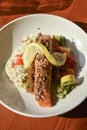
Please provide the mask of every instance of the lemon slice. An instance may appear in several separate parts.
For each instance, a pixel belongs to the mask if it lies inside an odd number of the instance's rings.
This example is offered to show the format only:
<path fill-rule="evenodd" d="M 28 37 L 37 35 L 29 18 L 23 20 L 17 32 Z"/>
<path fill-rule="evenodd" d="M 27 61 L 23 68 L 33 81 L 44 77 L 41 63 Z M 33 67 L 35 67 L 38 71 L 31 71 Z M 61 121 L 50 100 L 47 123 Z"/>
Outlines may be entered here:
<path fill-rule="evenodd" d="M 45 55 L 49 62 L 55 66 L 61 66 L 65 63 L 66 59 L 66 54 L 64 53 L 65 54 L 61 53 L 53 53 L 53 55 L 51 55 L 47 49 L 42 43 L 38 43 L 34 42 L 34 43 L 28 45 L 24 53 L 23 58 L 24 63 L 24 67 L 27 68 L 30 66 L 34 59 L 37 53 L 39 53 Z"/>
<path fill-rule="evenodd" d="M 61 66 L 65 64 L 66 60 L 66 53 L 62 53 L 54 52 L 52 55 L 58 63 L 58 66 Z"/>
<path fill-rule="evenodd" d="M 76 82 L 75 76 L 71 74 L 67 75 L 66 75 L 61 78 L 61 85 L 62 87 L 70 85 L 77 83 Z"/>

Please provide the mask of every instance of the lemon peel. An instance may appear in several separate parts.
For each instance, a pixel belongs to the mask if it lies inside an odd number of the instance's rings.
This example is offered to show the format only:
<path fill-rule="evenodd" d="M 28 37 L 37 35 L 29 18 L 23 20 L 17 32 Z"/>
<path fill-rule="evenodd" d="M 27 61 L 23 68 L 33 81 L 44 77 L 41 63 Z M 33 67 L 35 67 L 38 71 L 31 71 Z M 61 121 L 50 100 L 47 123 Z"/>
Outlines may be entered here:
<path fill-rule="evenodd" d="M 76 80 L 74 75 L 70 74 L 66 75 L 61 78 L 61 86 L 71 85 L 76 83 Z"/>
<path fill-rule="evenodd" d="M 65 63 L 66 59 L 66 53 L 59 53 L 53 54 L 55 53 L 51 54 L 50 53 L 47 49 L 43 44 L 38 42 L 39 43 L 34 42 L 30 44 L 29 44 L 25 50 L 23 57 L 24 65 L 25 68 L 28 68 L 34 60 L 35 57 L 37 53 L 45 55 L 45 56 L 52 65 L 57 66 L 61 66 Z"/>

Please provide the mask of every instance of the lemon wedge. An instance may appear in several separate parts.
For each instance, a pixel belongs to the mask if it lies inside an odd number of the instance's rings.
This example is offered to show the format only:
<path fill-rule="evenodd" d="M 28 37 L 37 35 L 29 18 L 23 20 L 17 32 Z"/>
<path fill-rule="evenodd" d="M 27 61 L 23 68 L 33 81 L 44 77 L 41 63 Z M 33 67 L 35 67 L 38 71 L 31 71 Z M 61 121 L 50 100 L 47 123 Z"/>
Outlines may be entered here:
<path fill-rule="evenodd" d="M 49 62 L 55 66 L 61 66 L 65 63 L 66 59 L 66 53 L 53 53 L 53 55 L 50 54 L 50 53 L 45 46 L 41 43 L 32 42 L 34 43 L 30 44 L 29 44 L 25 50 L 23 57 L 24 65 L 24 66 L 26 69 L 30 66 L 34 59 L 37 53 L 45 55 Z"/>
<path fill-rule="evenodd" d="M 65 64 L 66 60 L 66 53 L 62 53 L 54 52 L 52 55 L 57 62 L 58 62 L 58 66 L 61 66 Z"/>

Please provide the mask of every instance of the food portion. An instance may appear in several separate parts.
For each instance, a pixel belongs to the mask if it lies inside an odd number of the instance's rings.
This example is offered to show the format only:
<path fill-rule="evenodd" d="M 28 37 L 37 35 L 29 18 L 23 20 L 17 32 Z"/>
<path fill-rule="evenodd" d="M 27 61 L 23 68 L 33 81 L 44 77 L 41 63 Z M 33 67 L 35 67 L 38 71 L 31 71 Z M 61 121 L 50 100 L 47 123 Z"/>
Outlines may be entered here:
<path fill-rule="evenodd" d="M 40 54 L 37 54 L 35 58 L 35 73 L 34 84 L 35 90 L 34 88 L 35 98 L 38 102 L 41 107 L 48 107 L 52 106 L 51 95 L 51 77 L 52 67 L 51 63 L 47 60 L 45 56 Z"/>
<path fill-rule="evenodd" d="M 7 62 L 5 67 L 6 73 L 11 81 L 18 87 L 22 87 L 23 88 L 28 92 L 34 94 L 35 98 L 35 99 L 40 107 L 50 107 L 54 105 L 54 101 L 52 101 L 57 99 L 57 100 L 65 98 L 67 95 L 69 93 L 75 88 L 76 84 L 76 74 L 74 69 L 76 65 L 76 62 L 74 58 L 72 57 L 70 48 L 67 48 L 67 44 L 65 38 L 65 37 L 58 35 L 46 35 L 40 33 L 36 35 L 27 36 L 23 38 L 19 46 L 13 53 L 9 60 Z"/>

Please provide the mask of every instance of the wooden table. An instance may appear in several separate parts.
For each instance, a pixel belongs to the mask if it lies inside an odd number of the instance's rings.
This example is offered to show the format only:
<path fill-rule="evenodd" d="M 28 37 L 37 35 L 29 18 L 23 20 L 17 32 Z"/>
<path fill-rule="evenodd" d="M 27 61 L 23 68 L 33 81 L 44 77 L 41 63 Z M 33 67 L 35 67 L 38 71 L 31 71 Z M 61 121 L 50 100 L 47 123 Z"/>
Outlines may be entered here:
<path fill-rule="evenodd" d="M 67 113 L 59 116 L 56 116 L 48 118 L 31 118 L 22 116 L 15 113 L 9 110 L 0 104 L 0 130 L 87 130 L 87 99 L 84 100 L 79 106 Z M 63 16 L 61 17 L 65 17 L 73 21 L 78 25 L 85 31 L 87 32 L 87 16 L 86 18 L 87 12 L 87 7 L 86 0 L 83 0 L 81 4 L 80 2 L 82 1 L 78 0 L 79 1 L 74 0 L 74 4 L 72 4 L 72 6 L 68 8 L 68 6 L 66 9 L 60 10 L 53 8 L 55 10 L 43 11 L 42 5 L 40 8 L 41 1 L 37 0 L 31 0 L 27 0 L 28 4 L 23 5 L 23 3 L 21 4 L 19 4 L 16 0 L 4 0 L 0 2 L 0 27 L 4 26 L 5 24 L 14 19 L 18 17 L 23 16 L 28 14 L 41 13 L 48 13 Z M 79 9 L 78 14 L 76 11 Z M 19 2 L 23 2 L 22 0 Z M 29 9 L 28 6 L 31 7 Z M 46 5 L 46 1 L 44 0 L 45 2 Z M 68 0 L 66 1 L 70 2 Z M 17 6 L 16 3 L 16 1 L 17 2 Z M 29 2 L 30 1 L 30 5 Z M 3 3 L 4 1 L 4 5 Z M 43 0 L 42 1 L 43 3 Z"/>
<path fill-rule="evenodd" d="M 65 114 L 60 116 L 56 116 L 48 118 L 31 118 L 18 115 L 8 110 L 4 107 L 1 104 L 0 107 L 0 130 L 16 130 L 14 129 L 19 130 L 87 130 L 87 109 L 86 111 L 87 105 L 87 98 L 83 103 L 76 108 L 69 112 Z"/>

